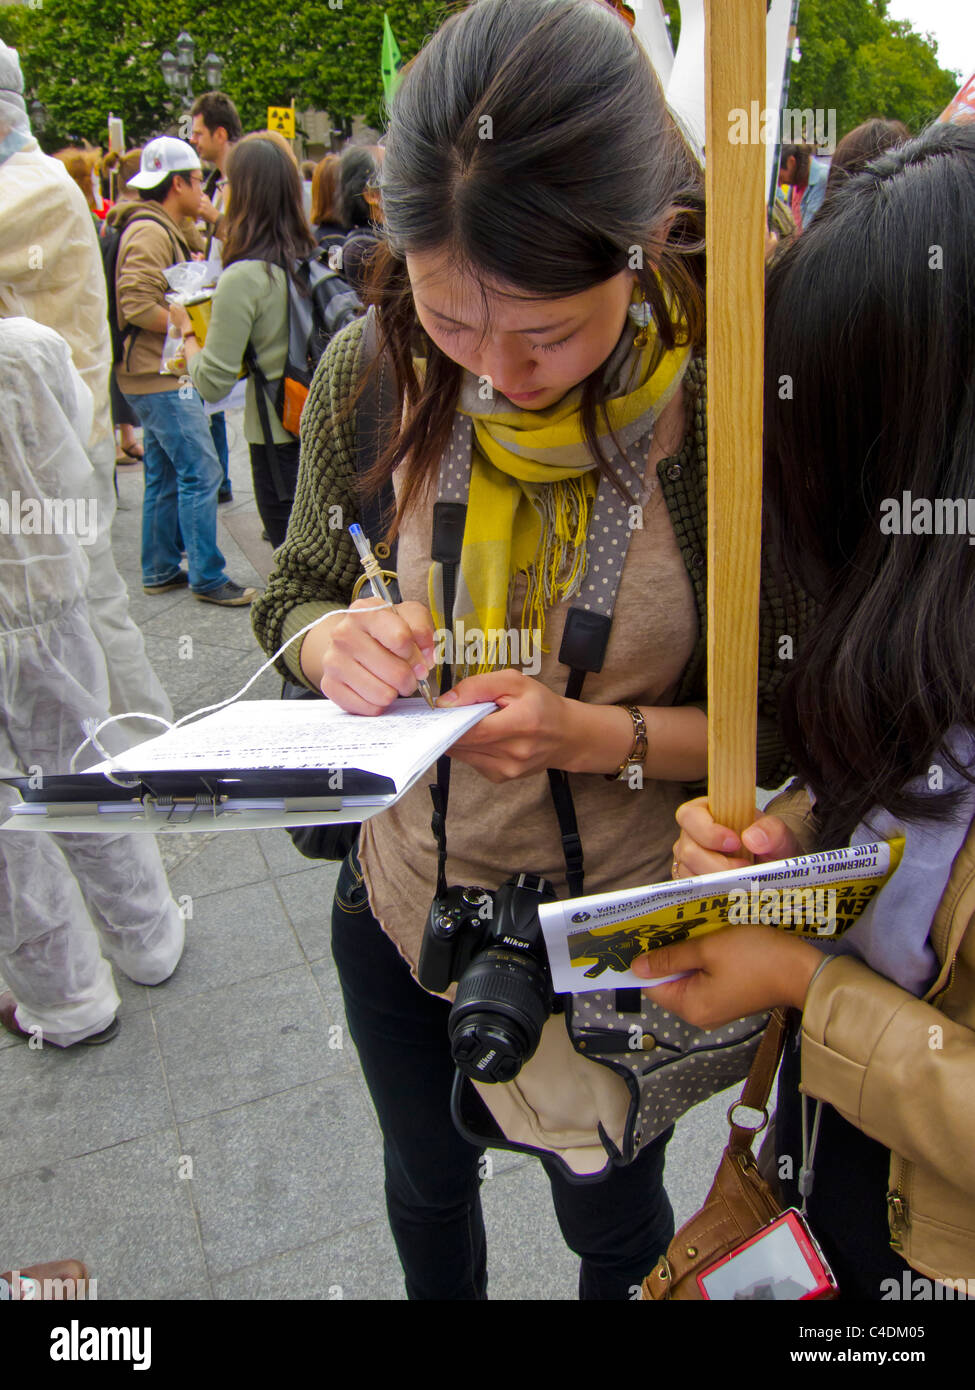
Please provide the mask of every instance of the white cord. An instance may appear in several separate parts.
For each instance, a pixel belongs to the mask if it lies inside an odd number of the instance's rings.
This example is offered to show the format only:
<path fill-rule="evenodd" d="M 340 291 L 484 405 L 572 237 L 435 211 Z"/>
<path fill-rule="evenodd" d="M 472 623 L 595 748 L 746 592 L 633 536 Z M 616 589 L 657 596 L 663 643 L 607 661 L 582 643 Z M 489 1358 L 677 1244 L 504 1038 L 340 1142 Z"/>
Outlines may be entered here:
<path fill-rule="evenodd" d="M 806 1215 L 807 1200 L 813 1189 L 814 1179 L 813 1161 L 818 1141 L 822 1106 L 822 1101 L 816 1099 L 815 1106 L 811 1145 L 808 1141 L 807 1126 L 806 1096 L 802 1094 L 800 1098 L 801 1110 L 802 1145 L 802 1164 L 798 1178 L 797 1188 L 802 1200 L 799 1210 L 802 1215 Z"/>
<path fill-rule="evenodd" d="M 173 723 L 155 714 L 133 712 L 111 716 L 96 724 L 92 718 L 83 722 L 82 726 L 87 736 L 75 751 L 70 761 L 69 772 L 74 774 L 76 761 L 89 743 L 107 761 L 114 765 L 116 756 L 109 753 L 98 740 L 98 734 L 109 725 L 123 720 L 136 719 L 149 720 L 163 724 L 167 730 L 171 731 L 199 716 L 214 712 L 238 700 L 278 658 L 292 642 L 303 636 L 314 627 L 329 618 L 351 612 L 350 608 L 329 611 L 305 626 L 288 639 L 250 678 L 240 690 L 227 699 L 191 712 Z M 117 786 L 132 787 L 139 785 L 138 779 L 134 781 L 122 781 L 113 775 L 113 771 L 107 771 L 103 774 Z"/>

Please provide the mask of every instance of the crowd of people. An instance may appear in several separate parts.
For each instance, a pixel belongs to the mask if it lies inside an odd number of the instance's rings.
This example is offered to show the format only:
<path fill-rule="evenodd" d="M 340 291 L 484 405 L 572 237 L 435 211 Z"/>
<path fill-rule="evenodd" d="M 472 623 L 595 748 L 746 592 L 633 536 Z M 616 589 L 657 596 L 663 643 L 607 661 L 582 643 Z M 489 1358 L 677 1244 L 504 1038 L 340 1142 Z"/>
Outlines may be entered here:
<path fill-rule="evenodd" d="M 828 164 L 807 147 L 785 146 L 767 246 L 765 480 L 756 763 L 758 785 L 779 794 L 742 835 L 715 823 L 701 789 L 707 774 L 707 369 L 703 173 L 634 34 L 599 0 L 480 0 L 449 17 L 403 74 L 382 148 L 353 147 L 304 171 L 280 136 L 244 129 L 228 97 L 210 92 L 194 105 L 191 142 L 162 135 L 117 162 L 115 206 L 93 206 L 92 166 L 47 159 L 29 133 L 16 54 L 0 48 L 0 376 L 7 401 L 0 440 L 4 490 L 98 492 L 101 540 L 89 547 L 63 536 L 39 542 L 2 537 L 4 775 L 63 771 L 80 720 L 132 708 L 168 713 L 110 556 L 115 463 L 108 386 L 127 455 L 143 429 L 142 587 L 149 596 L 182 588 L 218 606 L 250 606 L 256 640 L 269 657 L 316 619 L 276 660 L 285 682 L 367 718 L 438 678 L 441 704 L 499 706 L 449 749 L 434 836 L 424 782 L 362 826 L 338 873 L 331 936 L 349 1026 L 383 1133 L 387 1211 L 411 1299 L 485 1299 L 488 1263 L 479 1192 L 484 1148 L 497 1144 L 539 1156 L 585 1299 L 627 1299 L 667 1250 L 675 1228 L 663 1167 L 676 1109 L 634 1094 L 612 1062 L 583 1055 L 557 1011 L 515 1081 L 457 1089 L 446 1000 L 416 978 L 430 902 L 449 880 L 494 890 L 523 870 L 543 875 L 560 897 L 616 890 L 903 834 L 906 849 L 895 879 L 838 942 L 806 941 L 768 926 L 735 927 L 640 958 L 638 976 L 682 975 L 633 1001 L 598 993 L 610 1033 L 668 1014 L 705 1030 L 781 1007 L 790 1011 L 771 1160 L 787 1202 L 804 1198 L 781 1161 L 804 1151 L 804 1095 L 821 1102 L 808 1218 L 847 1300 L 878 1299 L 883 1282 L 912 1269 L 938 1282 L 975 1276 L 975 655 L 975 552 L 967 535 L 885 534 L 878 524 L 885 497 L 968 498 L 975 492 L 975 318 L 967 276 L 975 260 L 975 126 L 872 121 L 845 136 Z M 1 835 L 0 1024 L 64 1047 L 110 1040 L 118 1003 L 107 959 L 132 978 L 156 985 L 176 969 L 184 932 L 150 836 Z M 356 293 L 361 312 L 324 347 L 295 436 L 281 411 L 295 267 L 316 257 Z M 276 554 L 263 593 L 232 580 L 217 543 L 217 502 L 230 491 L 222 404 L 245 373 L 243 418 L 259 515 Z M 379 498 L 390 499 L 399 598 L 392 607 L 354 596 L 359 561 L 347 527 Z M 536 675 L 460 651 L 434 670 L 435 632 L 463 620 L 465 631 L 535 630 L 542 654 Z M 395 384 L 381 444 L 363 477 L 356 414 L 380 374 Z M 165 272 L 199 259 L 215 279 L 204 340 Z M 73 230 L 35 273 L 25 253 L 50 223 Z M 604 622 L 598 652 L 573 635 L 583 605 Z M 173 336 L 181 341 L 179 370 L 160 371 Z M 48 885 L 45 897 L 17 892 L 29 876 Z M 321 525 L 337 505 L 346 527 Z M 478 133 L 488 108 L 496 138 Z"/>

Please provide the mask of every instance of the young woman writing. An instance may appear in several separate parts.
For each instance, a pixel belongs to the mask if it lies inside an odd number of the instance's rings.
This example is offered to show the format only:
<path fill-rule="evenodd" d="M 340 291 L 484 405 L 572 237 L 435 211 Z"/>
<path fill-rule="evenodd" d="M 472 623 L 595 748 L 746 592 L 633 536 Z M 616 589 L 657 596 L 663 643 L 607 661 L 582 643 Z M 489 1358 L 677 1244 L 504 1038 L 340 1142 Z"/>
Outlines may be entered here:
<path fill-rule="evenodd" d="M 386 226 L 370 290 L 400 398 L 391 443 L 372 471 L 375 487 L 391 480 L 396 492 L 400 602 L 390 611 L 362 599 L 288 648 L 281 670 L 361 716 L 377 715 L 429 673 L 445 634 L 468 634 L 445 651 L 455 702 L 496 701 L 500 708 L 452 747 L 447 834 L 450 882 L 496 889 L 515 871 L 541 873 L 565 896 L 568 872 L 546 769 L 569 772 L 589 891 L 648 882 L 670 871 L 669 817 L 705 768 L 704 270 L 702 173 L 669 115 L 645 53 L 613 10 L 588 0 L 481 0 L 445 23 L 407 70 L 392 111 L 381 186 Z M 340 874 L 333 911 L 333 945 L 351 1030 L 383 1130 L 389 1217 L 412 1298 L 477 1298 L 486 1296 L 485 1240 L 478 1193 L 480 1151 L 453 1128 L 449 1099 L 454 1070 L 446 1035 L 447 1001 L 424 992 L 413 977 L 438 872 L 428 790 L 422 785 L 365 825 Z M 354 462 L 354 404 L 362 367 L 360 321 L 333 339 L 316 376 L 303 421 L 301 477 L 289 536 L 254 616 L 256 635 L 269 653 L 322 613 L 348 607 L 359 566 L 348 530 L 326 526 L 337 505 L 346 525 L 360 514 Z M 586 1298 L 626 1298 L 669 1237 L 674 1219 L 661 1181 L 668 1128 L 625 1166 L 608 1162 L 604 1179 L 577 1185 L 561 1160 L 542 1154 L 565 1240 L 581 1257 L 580 1293 Z M 778 786 L 788 769 L 776 733 L 775 632 L 803 630 L 806 601 L 770 574 L 764 595 L 759 764 L 763 784 Z M 610 630 L 602 661 L 585 676 L 582 699 L 568 698 L 563 638 L 573 600 Z M 433 530 L 437 495 L 467 505 L 454 602 Z M 585 1129 L 586 1091 L 562 1087 L 558 1117 L 538 1115 L 539 1127 Z M 485 1103 L 503 1111 L 506 1085 L 495 1085 Z M 514 628 L 520 637 L 516 655 L 496 638 Z"/>

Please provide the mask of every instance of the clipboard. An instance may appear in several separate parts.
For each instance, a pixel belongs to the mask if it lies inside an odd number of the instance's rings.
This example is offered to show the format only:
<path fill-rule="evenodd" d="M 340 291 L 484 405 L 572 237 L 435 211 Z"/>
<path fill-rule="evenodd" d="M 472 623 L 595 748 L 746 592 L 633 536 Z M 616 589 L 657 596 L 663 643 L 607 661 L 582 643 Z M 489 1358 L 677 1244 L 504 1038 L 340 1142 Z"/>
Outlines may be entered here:
<path fill-rule="evenodd" d="M 227 708 L 182 728 L 174 728 L 82 773 L 0 778 L 19 793 L 20 801 L 9 809 L 0 831 L 74 833 L 163 833 L 278 828 L 362 821 L 382 811 L 406 793 L 453 743 L 497 706 L 483 703 L 452 710 L 428 710 L 423 700 L 403 699 L 376 718 L 348 715 L 326 700 L 302 702 L 252 701 Z M 214 747 L 227 756 L 214 757 Z"/>
<path fill-rule="evenodd" d="M 352 769 L 329 769 L 296 772 L 283 776 L 279 770 L 227 769 L 191 773 L 155 772 L 142 775 L 129 787 L 118 786 L 101 773 L 92 772 L 45 778 L 41 787 L 32 786 L 29 778 L 1 778 L 20 793 L 21 803 L 13 807 L 1 830 L 106 833 L 197 831 L 270 828 L 362 821 L 399 799 L 393 779 Z M 338 774 L 342 776 L 341 792 L 333 785 Z"/>

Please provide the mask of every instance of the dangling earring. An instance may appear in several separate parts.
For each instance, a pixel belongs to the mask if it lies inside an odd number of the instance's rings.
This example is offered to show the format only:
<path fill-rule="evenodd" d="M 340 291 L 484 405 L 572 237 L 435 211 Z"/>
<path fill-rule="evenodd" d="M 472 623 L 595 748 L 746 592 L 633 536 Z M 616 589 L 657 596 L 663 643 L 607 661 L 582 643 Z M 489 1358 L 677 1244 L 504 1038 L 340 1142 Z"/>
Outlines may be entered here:
<path fill-rule="evenodd" d="M 653 322 L 653 311 L 645 297 L 637 304 L 630 305 L 628 311 L 630 317 L 639 327 L 634 339 L 634 345 L 641 349 L 649 345 L 650 339 L 650 328 Z"/>

